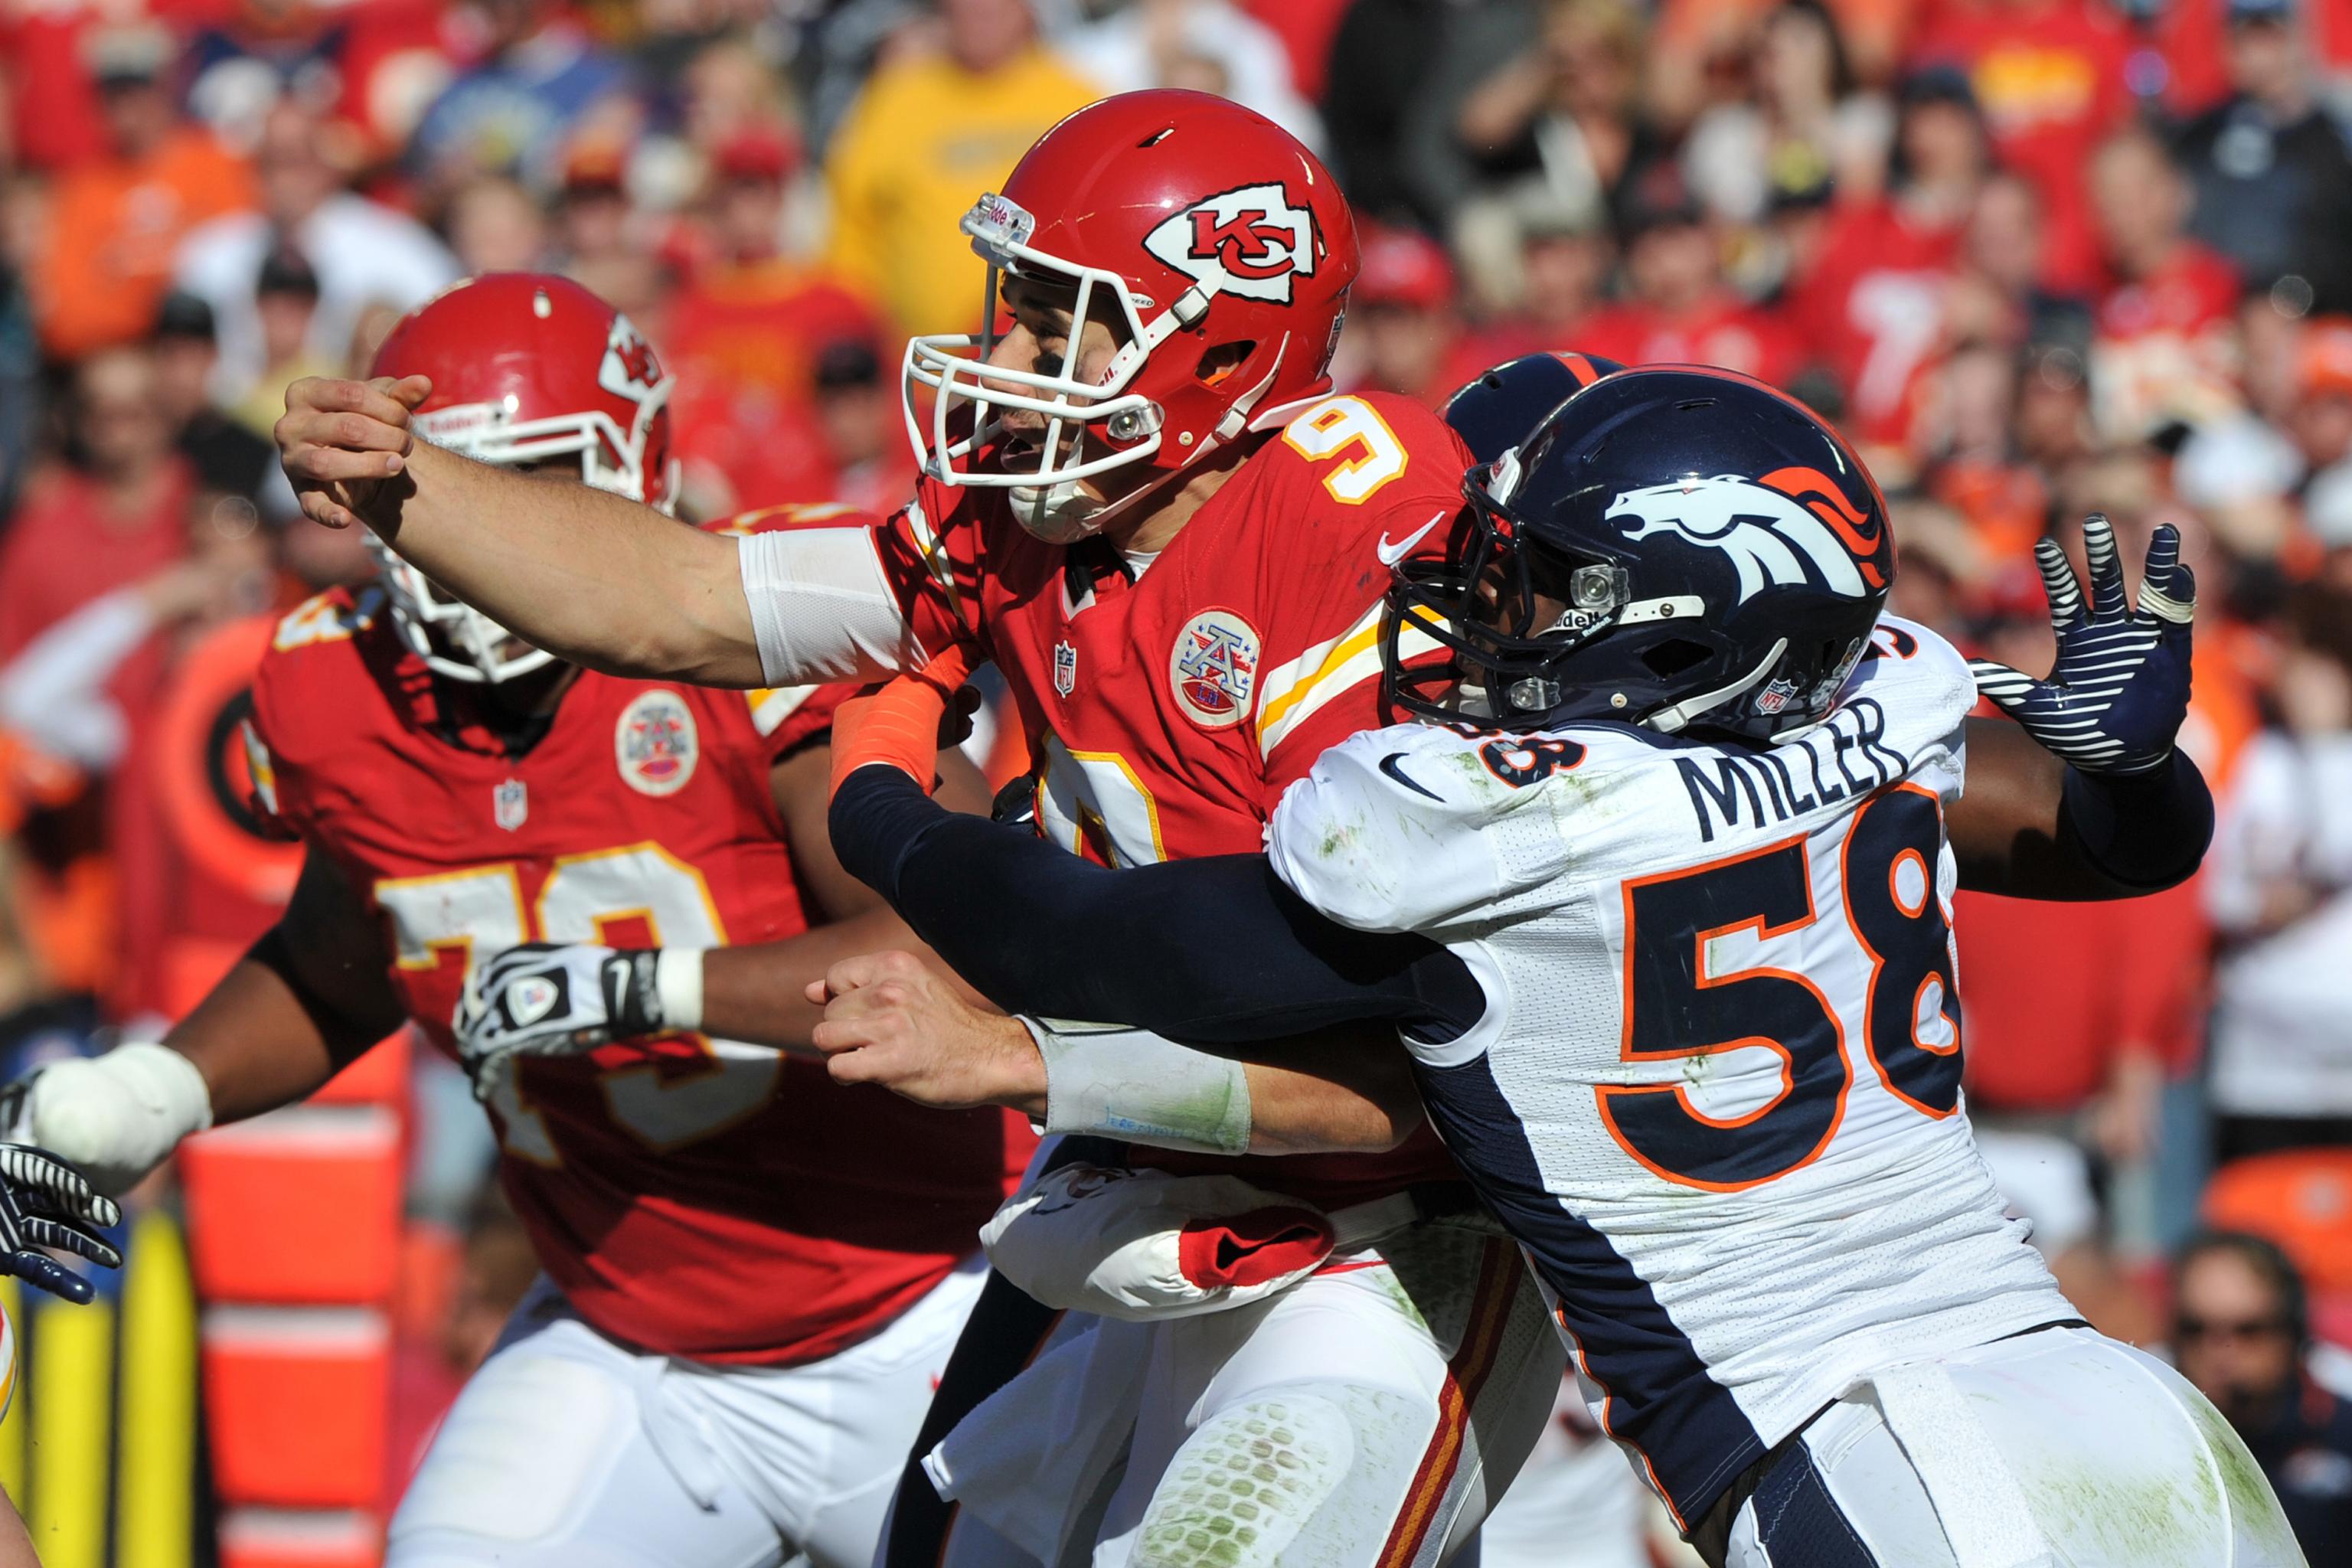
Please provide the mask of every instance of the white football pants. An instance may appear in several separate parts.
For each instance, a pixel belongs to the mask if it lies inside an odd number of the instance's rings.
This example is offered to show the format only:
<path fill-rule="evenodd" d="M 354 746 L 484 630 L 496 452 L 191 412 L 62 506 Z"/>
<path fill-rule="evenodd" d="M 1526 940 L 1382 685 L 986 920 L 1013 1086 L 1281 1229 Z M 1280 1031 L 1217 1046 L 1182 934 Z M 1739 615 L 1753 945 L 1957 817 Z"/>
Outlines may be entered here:
<path fill-rule="evenodd" d="M 1337 1568 L 1434 1568 L 1467 1540 L 1543 1430 L 1565 1355 L 1516 1246 L 1478 1230 L 1435 1222 L 1415 1226 L 1261 1303 L 1169 1321 L 1136 1324 L 1071 1315 L 1029 1367 L 966 1418 L 927 1464 L 933 1479 L 961 1508 L 946 1552 L 946 1568 L 1027 1561 L 1066 1568 L 1263 1568 L 1308 1563 Z"/>
<path fill-rule="evenodd" d="M 2175 1371 L 2149 1355 L 2084 1328 L 2028 1333 L 1888 1371 L 1830 1407 L 1764 1475 L 1734 1521 L 1726 1568 L 2303 1568 L 2305 1561 L 2263 1473 L 2224 1418 Z"/>
<path fill-rule="evenodd" d="M 390 1526 L 387 1568 L 765 1568 L 803 1553 L 816 1568 L 867 1568 L 906 1456 L 985 1272 L 976 1258 L 874 1336 L 821 1362 L 784 1368 L 718 1367 L 638 1352 L 609 1340 L 582 1321 L 544 1278 L 514 1312 L 499 1342 L 446 1415 Z"/>

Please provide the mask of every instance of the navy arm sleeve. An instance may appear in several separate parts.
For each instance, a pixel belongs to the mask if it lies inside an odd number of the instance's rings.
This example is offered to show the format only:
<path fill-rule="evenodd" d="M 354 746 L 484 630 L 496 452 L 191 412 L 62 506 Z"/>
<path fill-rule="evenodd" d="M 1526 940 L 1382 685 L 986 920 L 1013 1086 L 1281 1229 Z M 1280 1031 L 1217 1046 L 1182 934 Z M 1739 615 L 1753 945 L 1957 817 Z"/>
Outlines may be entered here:
<path fill-rule="evenodd" d="M 2164 766 L 2132 774 L 2086 773 L 2070 766 L 2064 778 L 2061 833 L 2092 866 L 2118 885 L 2141 893 L 2175 887 L 2197 870 L 2215 828 L 2215 811 L 2210 791 L 2200 770 L 2187 753 L 2176 748 Z"/>
<path fill-rule="evenodd" d="M 1008 1011 L 1125 1024 L 1188 1041 L 1222 1044 L 1279 1038 L 1347 1022 L 1388 1021 L 1425 1040 L 1449 1039 L 1469 1029 L 1485 1012 L 1484 994 L 1464 963 L 1442 946 L 1416 934 L 1359 932 L 1326 919 L 1279 880 L 1263 855 L 1227 855 L 1115 870 L 1093 864 L 1025 831 L 944 810 L 896 769 L 869 765 L 852 773 L 832 801 L 829 833 L 843 866 L 883 896 L 923 941 L 980 992 Z"/>

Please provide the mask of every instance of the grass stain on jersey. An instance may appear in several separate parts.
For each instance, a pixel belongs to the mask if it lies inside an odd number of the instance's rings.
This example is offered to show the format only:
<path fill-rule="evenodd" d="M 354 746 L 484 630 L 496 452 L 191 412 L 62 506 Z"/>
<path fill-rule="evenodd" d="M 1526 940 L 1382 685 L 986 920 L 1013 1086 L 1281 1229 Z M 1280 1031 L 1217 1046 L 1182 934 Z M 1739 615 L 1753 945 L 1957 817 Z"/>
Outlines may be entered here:
<path fill-rule="evenodd" d="M 2221 1472 L 2222 1483 L 2238 1531 L 2261 1550 L 2290 1563 L 2298 1547 L 2270 1484 L 2239 1435 L 2215 1407 L 2200 1398 L 2189 1408 Z"/>

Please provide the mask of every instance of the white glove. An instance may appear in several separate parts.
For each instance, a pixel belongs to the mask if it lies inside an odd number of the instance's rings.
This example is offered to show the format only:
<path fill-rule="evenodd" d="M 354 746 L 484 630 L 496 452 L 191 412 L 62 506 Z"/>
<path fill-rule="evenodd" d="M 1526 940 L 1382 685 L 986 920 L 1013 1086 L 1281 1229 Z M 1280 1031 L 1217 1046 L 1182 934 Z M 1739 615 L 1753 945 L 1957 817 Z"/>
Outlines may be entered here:
<path fill-rule="evenodd" d="M 699 1026 L 701 1008 L 701 952 L 698 950 L 620 950 L 592 944 L 526 943 L 499 952 L 474 967 L 452 1020 L 461 1062 L 473 1080 L 477 1098 L 487 1102 L 511 1070 L 515 1056 L 583 1054 L 614 1040 Z"/>
<path fill-rule="evenodd" d="M 0 1139 L 36 1145 L 77 1166 L 99 1193 L 113 1197 L 128 1190 L 169 1158 L 182 1139 L 213 1125 L 208 1087 L 194 1063 L 178 1052 L 153 1043 L 133 1041 L 95 1058 L 53 1062 L 0 1089 Z"/>

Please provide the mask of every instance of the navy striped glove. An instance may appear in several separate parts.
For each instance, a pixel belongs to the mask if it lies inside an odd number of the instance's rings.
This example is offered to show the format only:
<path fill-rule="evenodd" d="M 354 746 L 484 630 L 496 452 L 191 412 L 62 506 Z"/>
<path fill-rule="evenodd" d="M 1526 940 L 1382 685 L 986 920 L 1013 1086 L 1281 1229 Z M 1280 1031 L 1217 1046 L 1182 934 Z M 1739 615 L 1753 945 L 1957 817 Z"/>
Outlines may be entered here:
<path fill-rule="evenodd" d="M 2133 773 L 2160 766 L 2169 755 L 2189 708 L 2195 586 L 2191 570 L 2180 563 L 2179 531 L 2169 524 L 2157 528 L 2149 544 L 2137 608 L 2129 605 L 2112 526 L 2105 516 L 2093 513 L 2084 524 L 2090 595 L 2087 611 L 2074 574 L 2060 545 L 2046 538 L 2035 545 L 2056 635 L 2057 655 L 2050 676 L 2038 680 L 1995 660 L 1970 660 L 1979 690 L 2021 725 L 2039 744 L 2084 773 Z"/>
<path fill-rule="evenodd" d="M 74 1168 L 44 1150 L 23 1144 L 0 1143 L 0 1270 L 72 1302 L 86 1303 L 95 1295 L 92 1282 L 50 1257 L 46 1249 L 69 1252 L 108 1269 L 121 1267 L 121 1254 L 95 1231 L 121 1223 L 121 1211 L 111 1200 L 100 1195 Z"/>

